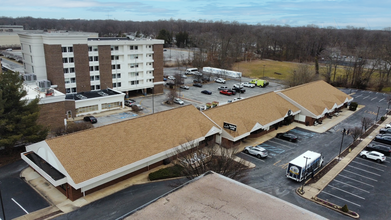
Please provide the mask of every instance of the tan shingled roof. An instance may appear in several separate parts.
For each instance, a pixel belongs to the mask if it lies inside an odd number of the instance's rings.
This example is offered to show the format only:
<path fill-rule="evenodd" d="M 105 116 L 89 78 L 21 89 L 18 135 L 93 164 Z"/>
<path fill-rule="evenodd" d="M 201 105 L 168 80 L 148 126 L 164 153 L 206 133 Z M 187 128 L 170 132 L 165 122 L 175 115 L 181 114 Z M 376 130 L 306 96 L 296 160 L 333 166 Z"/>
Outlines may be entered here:
<path fill-rule="evenodd" d="M 273 92 L 268 92 L 270 93 L 263 94 L 224 105 L 213 108 L 204 112 L 210 118 L 221 127 L 223 128 L 223 123 L 226 122 L 234 124 L 238 127 L 236 132 L 227 129 L 223 129 L 232 135 L 230 136 L 236 137 L 251 131 L 252 128 L 258 123 L 265 125 L 279 119 L 284 118 L 289 109 L 293 112 L 299 111 L 299 109 L 284 99 L 280 96 Z"/>
<path fill-rule="evenodd" d="M 321 115 L 326 107 L 329 111 L 335 104 L 339 105 L 343 104 L 346 98 L 351 99 L 353 98 L 339 90 L 322 80 L 313 82 L 290 88 L 288 88 L 280 92 L 293 100 L 317 116 Z"/>
<path fill-rule="evenodd" d="M 59 137 L 53 139 L 45 140 L 69 174 L 75 183 L 79 183 L 106 173 L 143 159 L 170 149 L 192 140 L 203 137 L 210 131 L 214 124 L 203 115 L 192 105 L 182 107 L 117 123 Z"/>

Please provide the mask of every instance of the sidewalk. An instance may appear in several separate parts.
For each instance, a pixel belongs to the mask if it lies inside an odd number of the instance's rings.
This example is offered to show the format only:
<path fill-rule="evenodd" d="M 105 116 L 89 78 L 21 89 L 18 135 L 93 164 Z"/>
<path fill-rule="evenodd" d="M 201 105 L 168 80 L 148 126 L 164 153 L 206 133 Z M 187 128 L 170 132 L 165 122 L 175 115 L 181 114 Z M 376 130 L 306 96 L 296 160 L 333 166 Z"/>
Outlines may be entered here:
<path fill-rule="evenodd" d="M 301 196 L 307 199 L 311 200 L 319 194 L 341 171 L 343 171 L 346 166 L 368 145 L 379 132 L 379 130 L 384 127 L 383 126 L 379 126 L 364 139 L 348 154 L 340 161 L 328 172 L 319 180 L 315 183 L 304 186 L 304 194 L 302 195 Z M 391 122 L 391 117 L 388 117 L 383 123 L 383 124 L 387 124 Z"/>

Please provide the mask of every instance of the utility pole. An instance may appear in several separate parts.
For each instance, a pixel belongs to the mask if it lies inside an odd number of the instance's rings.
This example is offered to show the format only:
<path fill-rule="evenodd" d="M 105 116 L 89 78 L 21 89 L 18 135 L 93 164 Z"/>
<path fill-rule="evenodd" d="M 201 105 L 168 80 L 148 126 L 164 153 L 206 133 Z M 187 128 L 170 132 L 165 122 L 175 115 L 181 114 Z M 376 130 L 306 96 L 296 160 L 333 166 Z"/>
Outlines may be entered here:
<path fill-rule="evenodd" d="M 304 190 L 303 192 L 304 188 L 303 190 L 305 183 L 307 171 L 307 160 L 310 159 L 311 159 L 311 158 L 304 156 L 303 156 L 306 160 L 304 170 L 305 168 L 304 177 L 304 178 L 302 186 L 302 191 L 304 194 Z"/>
<path fill-rule="evenodd" d="M 342 147 L 345 134 L 349 134 L 349 130 L 346 130 L 344 127 L 342 135 L 342 139 L 340 147 L 339 154 L 338 155 L 340 161 L 341 159 L 341 157 L 340 156 Z"/>

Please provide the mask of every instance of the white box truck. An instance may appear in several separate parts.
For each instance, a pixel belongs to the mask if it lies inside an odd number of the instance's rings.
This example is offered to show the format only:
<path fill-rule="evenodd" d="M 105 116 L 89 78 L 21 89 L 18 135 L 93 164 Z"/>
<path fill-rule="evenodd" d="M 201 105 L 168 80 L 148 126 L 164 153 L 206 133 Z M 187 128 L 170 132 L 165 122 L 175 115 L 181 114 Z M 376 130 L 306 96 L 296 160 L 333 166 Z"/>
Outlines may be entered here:
<path fill-rule="evenodd" d="M 305 179 L 306 179 L 307 176 L 311 175 L 323 165 L 323 161 L 324 159 L 322 155 L 318 153 L 311 151 L 306 151 L 306 152 L 289 162 L 286 172 L 286 176 L 299 182 L 300 182 Z"/>

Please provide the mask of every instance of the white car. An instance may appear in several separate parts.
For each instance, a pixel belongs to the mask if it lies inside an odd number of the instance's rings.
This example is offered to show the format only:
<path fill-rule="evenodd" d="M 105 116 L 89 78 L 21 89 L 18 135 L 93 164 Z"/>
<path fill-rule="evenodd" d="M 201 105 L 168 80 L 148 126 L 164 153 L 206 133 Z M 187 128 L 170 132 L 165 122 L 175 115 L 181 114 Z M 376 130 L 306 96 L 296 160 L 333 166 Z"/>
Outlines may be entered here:
<path fill-rule="evenodd" d="M 187 76 L 185 75 L 180 76 L 183 78 L 187 78 Z"/>
<path fill-rule="evenodd" d="M 134 104 L 134 103 L 130 105 L 130 107 L 137 106 L 139 110 L 143 110 L 143 107 L 139 104 Z"/>
<path fill-rule="evenodd" d="M 388 124 L 384 127 L 387 128 L 391 128 L 391 122 L 390 124 Z"/>
<path fill-rule="evenodd" d="M 226 86 L 222 86 L 218 87 L 218 90 L 226 90 L 230 89 Z"/>
<path fill-rule="evenodd" d="M 254 88 L 255 86 L 255 84 L 252 84 L 248 82 L 245 82 L 240 84 L 245 87 Z"/>
<path fill-rule="evenodd" d="M 235 84 L 234 83 L 233 88 L 237 88 L 242 89 L 243 87 L 243 85 L 239 84 Z"/>
<path fill-rule="evenodd" d="M 236 97 L 238 98 L 235 98 L 231 101 L 233 102 L 238 101 L 244 99 L 243 97 Z"/>
<path fill-rule="evenodd" d="M 386 158 L 382 153 L 375 151 L 362 151 L 360 154 L 360 155 L 362 158 L 366 158 L 374 160 L 378 162 L 378 163 L 383 162 L 387 159 Z"/>
<path fill-rule="evenodd" d="M 245 146 L 244 153 L 245 153 L 253 155 L 259 158 L 264 158 L 268 156 L 268 152 L 264 148 L 257 146 L 247 146 L 246 148 Z"/>
<path fill-rule="evenodd" d="M 174 98 L 173 102 L 179 104 L 179 105 L 183 105 L 184 104 L 184 100 L 183 102 L 182 100 L 178 98 Z"/>
<path fill-rule="evenodd" d="M 189 86 L 183 85 L 179 87 L 182 89 L 184 89 L 189 90 Z"/>
<path fill-rule="evenodd" d="M 221 78 L 216 78 L 214 81 L 217 83 L 221 83 L 225 84 L 226 82 L 227 81 Z"/>
<path fill-rule="evenodd" d="M 171 80 L 175 80 L 175 77 L 173 76 L 168 76 L 168 79 Z"/>

